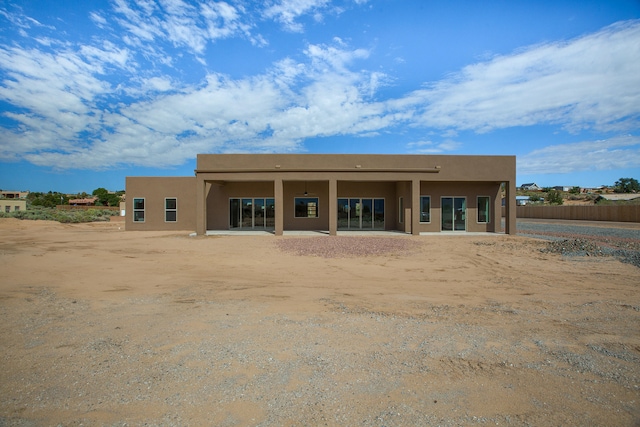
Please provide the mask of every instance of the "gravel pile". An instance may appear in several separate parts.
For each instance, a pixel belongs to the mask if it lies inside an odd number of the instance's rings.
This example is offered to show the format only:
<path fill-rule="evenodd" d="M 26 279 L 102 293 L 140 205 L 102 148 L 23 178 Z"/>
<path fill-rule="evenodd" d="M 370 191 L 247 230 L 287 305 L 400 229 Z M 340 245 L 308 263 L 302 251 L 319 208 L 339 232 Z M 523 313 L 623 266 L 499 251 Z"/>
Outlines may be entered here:
<path fill-rule="evenodd" d="M 559 253 L 563 255 L 576 256 L 603 256 L 608 255 L 602 248 L 592 241 L 584 239 L 567 239 L 563 240 L 551 241 L 545 248 L 541 249 L 541 252 L 552 253 Z"/>
<path fill-rule="evenodd" d="M 320 237 L 292 238 L 281 239 L 276 242 L 277 247 L 281 250 L 288 253 L 303 256 L 312 256 L 326 258 L 336 258 L 355 257 L 387 255 L 393 253 L 401 254 L 409 252 L 415 249 L 419 244 L 416 242 L 407 238 L 395 237 L 373 237 L 333 236 L 329 237 L 324 236 Z"/>
<path fill-rule="evenodd" d="M 549 253 L 559 253 L 565 256 L 613 256 L 624 262 L 640 268 L 640 229 L 622 228 L 617 228 L 613 226 L 597 226 L 535 222 L 530 222 L 518 220 L 518 234 L 526 236 L 550 240 L 549 244 L 541 251 Z"/>

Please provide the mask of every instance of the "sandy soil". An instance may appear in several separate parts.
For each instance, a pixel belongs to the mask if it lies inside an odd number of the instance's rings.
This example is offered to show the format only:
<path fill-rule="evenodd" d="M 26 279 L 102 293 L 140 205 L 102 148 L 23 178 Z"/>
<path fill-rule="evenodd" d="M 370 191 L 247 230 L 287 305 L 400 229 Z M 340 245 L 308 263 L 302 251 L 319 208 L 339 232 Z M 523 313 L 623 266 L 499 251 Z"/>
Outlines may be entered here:
<path fill-rule="evenodd" d="M 351 425 L 374 426 L 415 425 L 638 425 L 640 414 L 640 269 L 611 258 L 568 258 L 539 251 L 547 243 L 515 235 L 388 237 L 406 240 L 408 249 L 368 256 L 358 253 L 338 258 L 296 254 L 280 244 L 287 236 L 188 237 L 187 233 L 125 232 L 119 223 L 67 225 L 0 219 L 0 317 L 0 425 L 57 425 Z M 308 244 L 322 248 L 329 236 L 308 237 Z"/>

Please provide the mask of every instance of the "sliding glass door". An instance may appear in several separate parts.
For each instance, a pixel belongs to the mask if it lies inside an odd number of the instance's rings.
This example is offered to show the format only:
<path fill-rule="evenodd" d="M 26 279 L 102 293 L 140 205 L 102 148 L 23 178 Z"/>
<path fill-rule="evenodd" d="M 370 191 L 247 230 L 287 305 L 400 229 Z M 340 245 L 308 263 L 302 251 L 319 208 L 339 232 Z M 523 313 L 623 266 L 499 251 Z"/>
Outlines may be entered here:
<path fill-rule="evenodd" d="M 442 231 L 466 231 L 466 197 L 441 197 L 441 227 Z"/>
<path fill-rule="evenodd" d="M 236 229 L 249 230 L 258 229 L 273 229 L 275 225 L 275 204 L 273 198 L 231 198 L 229 201 L 229 229 Z"/>
<path fill-rule="evenodd" d="M 338 210 L 337 214 L 338 220 L 338 230 L 384 230 L 384 199 L 364 198 L 340 198 L 338 201 Z"/>

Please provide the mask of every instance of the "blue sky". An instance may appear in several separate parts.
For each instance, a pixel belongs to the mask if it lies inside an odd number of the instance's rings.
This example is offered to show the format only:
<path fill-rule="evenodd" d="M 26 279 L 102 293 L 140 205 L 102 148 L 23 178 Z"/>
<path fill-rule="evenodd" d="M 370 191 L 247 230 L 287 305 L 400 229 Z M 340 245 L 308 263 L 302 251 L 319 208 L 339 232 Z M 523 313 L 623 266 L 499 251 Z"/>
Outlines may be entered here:
<path fill-rule="evenodd" d="M 336 153 L 517 155 L 518 184 L 599 186 L 624 177 L 640 178 L 640 1 L 503 1 L 353 0 L 192 1 L 174 0 L 0 0 L 0 189 L 78 193 L 103 187 L 113 190 L 125 189 L 125 176 L 192 176 L 197 153 Z"/>

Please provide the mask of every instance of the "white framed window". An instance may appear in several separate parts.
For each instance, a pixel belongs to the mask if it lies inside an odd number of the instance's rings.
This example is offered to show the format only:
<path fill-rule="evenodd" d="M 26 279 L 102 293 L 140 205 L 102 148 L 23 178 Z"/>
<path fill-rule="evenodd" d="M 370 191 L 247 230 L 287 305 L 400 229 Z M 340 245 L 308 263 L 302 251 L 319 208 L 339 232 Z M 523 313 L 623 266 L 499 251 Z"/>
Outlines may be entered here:
<path fill-rule="evenodd" d="M 318 209 L 318 197 L 296 197 L 294 202 L 295 204 L 295 218 L 318 218 L 319 214 Z"/>
<path fill-rule="evenodd" d="M 145 222 L 145 199 L 143 198 L 134 198 L 133 201 L 133 221 L 136 222 Z"/>
<path fill-rule="evenodd" d="M 431 222 L 430 215 L 430 209 L 431 205 L 430 200 L 430 196 L 420 196 L 420 222 L 423 223 L 429 223 Z"/>
<path fill-rule="evenodd" d="M 399 223 L 404 223 L 404 202 L 403 197 L 400 197 L 398 203 L 399 211 L 398 213 Z"/>
<path fill-rule="evenodd" d="M 165 222 L 176 222 L 177 220 L 177 198 L 165 198 Z"/>
<path fill-rule="evenodd" d="M 490 223 L 490 197 L 486 196 L 477 196 L 477 223 Z"/>

